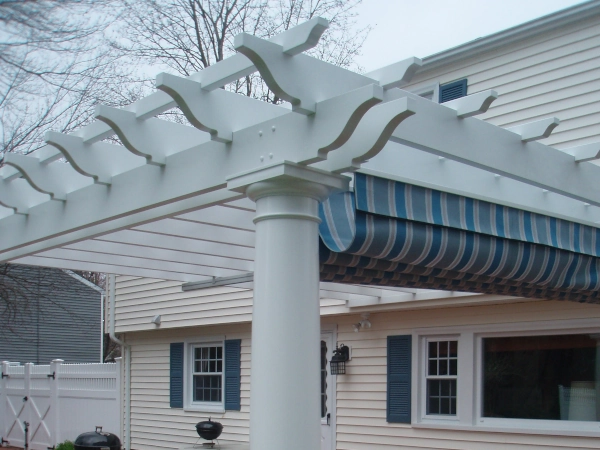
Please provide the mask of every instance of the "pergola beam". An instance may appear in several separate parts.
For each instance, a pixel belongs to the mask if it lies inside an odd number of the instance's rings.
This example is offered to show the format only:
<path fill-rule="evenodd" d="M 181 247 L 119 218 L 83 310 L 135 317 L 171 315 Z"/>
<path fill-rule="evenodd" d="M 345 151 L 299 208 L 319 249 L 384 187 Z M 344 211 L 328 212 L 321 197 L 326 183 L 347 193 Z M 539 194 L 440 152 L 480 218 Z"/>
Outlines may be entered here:
<path fill-rule="evenodd" d="M 468 197 L 538 213 L 592 226 L 597 226 L 600 221 L 600 208 L 519 181 L 506 177 L 497 177 L 491 172 L 462 164 L 453 160 L 393 142 L 389 142 L 378 156 L 362 166 L 360 172 L 371 175 L 390 179 Z M 397 164 L 398 157 L 402 158 L 403 164 Z"/>
<path fill-rule="evenodd" d="M 592 164 L 576 164 L 573 157 L 561 151 L 537 142 L 523 142 L 520 135 L 474 118 L 461 119 L 459 124 L 455 111 L 409 93 L 398 90 L 389 90 L 385 92 L 389 99 L 407 96 L 415 100 L 415 115 L 398 126 L 390 140 L 423 151 L 454 160 L 489 172 L 498 174 L 596 206 L 600 206 L 600 185 L 596 182 L 600 177 L 600 167 Z"/>

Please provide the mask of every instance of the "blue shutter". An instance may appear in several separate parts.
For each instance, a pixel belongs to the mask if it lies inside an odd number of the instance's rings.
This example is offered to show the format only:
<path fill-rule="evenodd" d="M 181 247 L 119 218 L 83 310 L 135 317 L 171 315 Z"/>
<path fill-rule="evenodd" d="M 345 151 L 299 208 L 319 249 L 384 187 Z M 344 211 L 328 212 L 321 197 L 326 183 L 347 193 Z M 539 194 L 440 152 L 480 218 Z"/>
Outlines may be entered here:
<path fill-rule="evenodd" d="M 463 97 L 467 95 L 467 79 L 463 79 L 461 80 L 443 85 L 440 86 L 439 91 L 439 103 L 443 103 L 452 100 Z"/>
<path fill-rule="evenodd" d="M 411 359 L 412 339 L 412 335 L 402 335 L 400 336 L 388 336 L 387 363 L 388 378 L 387 393 L 387 421 L 399 423 L 411 423 Z"/>
<path fill-rule="evenodd" d="M 184 347 L 184 343 L 170 343 L 170 408 L 183 408 L 183 369 Z"/>
<path fill-rule="evenodd" d="M 241 340 L 237 339 L 238 340 L 225 340 L 225 410 L 235 410 L 239 411 L 241 409 L 240 392 L 241 364 Z"/>

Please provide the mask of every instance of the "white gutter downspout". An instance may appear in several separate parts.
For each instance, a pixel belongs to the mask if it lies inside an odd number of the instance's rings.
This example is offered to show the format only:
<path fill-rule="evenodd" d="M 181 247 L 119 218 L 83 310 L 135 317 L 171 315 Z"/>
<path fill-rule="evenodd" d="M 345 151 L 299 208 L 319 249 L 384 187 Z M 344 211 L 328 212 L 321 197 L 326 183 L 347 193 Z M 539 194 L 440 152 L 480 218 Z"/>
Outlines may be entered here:
<path fill-rule="evenodd" d="M 125 450 L 130 450 L 131 446 L 130 426 L 131 422 L 131 407 L 130 402 L 131 380 L 131 355 L 130 346 L 123 341 L 117 338 L 115 334 L 115 322 L 116 290 L 116 277 L 113 273 L 108 275 L 110 318 L 109 335 L 112 341 L 113 341 L 122 347 L 124 354 L 125 385 L 124 390 L 125 403 L 124 438 L 124 444 Z"/>

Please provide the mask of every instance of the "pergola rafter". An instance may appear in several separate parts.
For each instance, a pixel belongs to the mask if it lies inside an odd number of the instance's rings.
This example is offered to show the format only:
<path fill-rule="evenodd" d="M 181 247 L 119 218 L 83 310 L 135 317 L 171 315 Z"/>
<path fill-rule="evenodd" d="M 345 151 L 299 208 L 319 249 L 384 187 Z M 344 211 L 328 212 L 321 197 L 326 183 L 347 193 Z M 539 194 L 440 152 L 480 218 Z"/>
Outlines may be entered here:
<path fill-rule="evenodd" d="M 122 109 L 99 106 L 95 112 L 98 120 L 72 134 L 47 133 L 48 145 L 28 156 L 7 154 L 0 172 L 0 250 L 1 260 L 195 282 L 254 273 L 254 287 L 251 444 L 254 449 L 318 448 L 318 380 L 319 289 L 356 307 L 418 299 L 436 299 L 449 293 L 398 290 L 396 278 L 384 294 L 383 288 L 334 290 L 331 284 L 319 284 L 318 237 L 319 205 L 333 193 L 349 191 L 350 173 L 360 171 L 464 196 L 478 186 L 473 198 L 593 226 L 600 216 L 600 167 L 589 162 L 598 156 L 598 144 L 561 151 L 538 142 L 560 123 L 552 117 L 506 130 L 473 117 L 486 111 L 499 94 L 490 90 L 440 105 L 401 89 L 422 63 L 415 57 L 363 76 L 302 54 L 316 44 L 328 23 L 319 17 L 267 41 L 245 34 L 237 36 L 234 44 L 239 53 L 187 78 L 162 73 L 157 79 L 157 92 Z M 275 95 L 291 103 L 292 110 L 218 89 L 257 70 Z M 449 289 L 457 279 L 471 290 L 498 281 L 492 277 L 468 278 L 460 270 L 408 267 L 405 281 L 424 276 Z M 363 268 L 357 252 L 339 276 L 384 282 L 391 279 L 372 254 Z M 177 106 L 192 126 L 173 123 L 154 117 Z M 581 259 L 591 268 L 597 256 L 595 247 Z M 395 242 L 390 239 L 381 253 L 404 256 L 404 252 L 390 253 Z M 525 287 L 534 296 L 541 273 Z M 500 280 L 508 292 L 522 280 Z M 585 280 L 576 286 L 583 299 L 589 298 L 582 287 L 594 284 Z M 117 135 L 123 146 L 102 142 L 105 138 Z M 444 260 L 424 253 L 414 260 Z M 366 232 L 364 249 L 374 241 Z M 560 295 L 567 295 L 570 286 L 560 286 Z M 457 231 L 468 240 L 472 230 Z M 327 276 L 337 279 L 332 265 Z M 595 235 L 588 226 L 581 234 Z M 461 261 L 455 254 L 452 269 Z M 453 280 L 442 278 L 451 272 Z M 275 417 L 267 424 L 262 418 Z"/>

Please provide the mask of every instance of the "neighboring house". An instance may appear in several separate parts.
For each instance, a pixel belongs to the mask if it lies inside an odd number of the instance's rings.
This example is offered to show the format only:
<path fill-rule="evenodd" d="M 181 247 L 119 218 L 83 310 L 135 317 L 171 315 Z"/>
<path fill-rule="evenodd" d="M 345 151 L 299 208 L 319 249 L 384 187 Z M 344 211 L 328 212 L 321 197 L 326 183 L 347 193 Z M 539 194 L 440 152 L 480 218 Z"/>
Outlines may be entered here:
<path fill-rule="evenodd" d="M 103 290 L 75 273 L 59 269 L 15 264 L 6 267 L 0 280 L 11 304 L 9 309 L 3 311 L 2 326 L 0 333 L 0 360 L 21 363 L 49 364 L 53 359 L 61 359 L 68 363 L 94 363 L 102 361 L 102 324 Z"/>
<path fill-rule="evenodd" d="M 401 448 L 446 449 L 545 449 L 600 448 L 600 399 L 597 394 L 600 381 L 600 305 L 588 303 L 503 296 L 493 293 L 475 295 L 425 290 L 396 288 L 372 286 L 321 284 L 322 368 L 322 449 L 377 450 Z M 249 438 L 252 285 L 214 286 L 182 291 L 182 282 L 120 275 L 116 283 L 115 330 L 131 351 L 131 448 L 177 448 L 197 442 L 194 424 L 209 417 L 224 423 L 224 440 L 246 442 Z M 507 128 L 550 116 L 558 116 L 562 123 L 545 142 L 561 149 L 597 141 L 600 133 L 600 2 L 590 2 L 466 44 L 424 59 L 422 68 L 405 89 L 439 102 L 493 88 L 501 96 L 480 119 Z M 351 347 L 351 358 L 343 375 L 331 376 L 327 363 L 337 342 Z M 386 164 L 401 164 L 416 152 L 404 154 L 404 160 L 384 151 L 358 172 L 374 175 Z M 431 177 L 420 184 L 432 188 L 436 186 L 436 164 L 455 164 L 429 156 L 423 163 Z M 470 197 L 481 198 L 482 193 L 475 177 L 464 181 L 471 184 Z M 464 186 L 456 185 L 452 192 L 469 196 Z"/>

